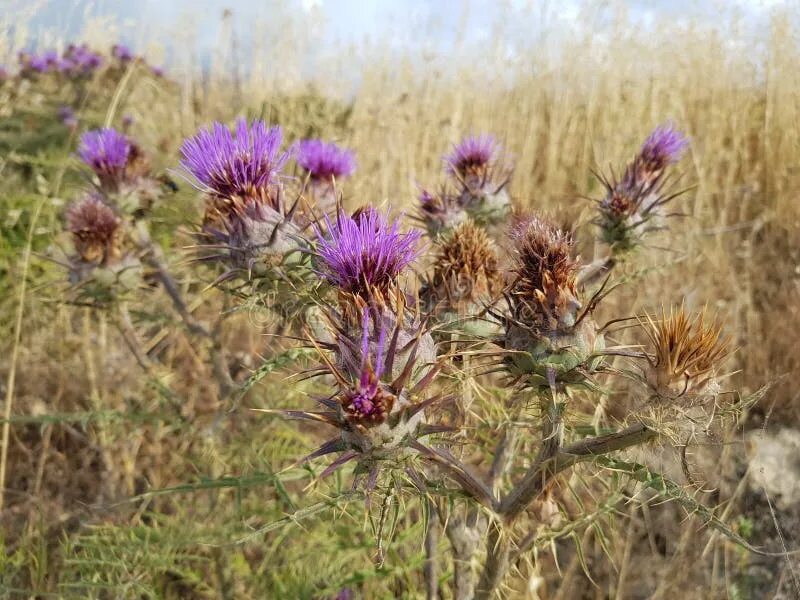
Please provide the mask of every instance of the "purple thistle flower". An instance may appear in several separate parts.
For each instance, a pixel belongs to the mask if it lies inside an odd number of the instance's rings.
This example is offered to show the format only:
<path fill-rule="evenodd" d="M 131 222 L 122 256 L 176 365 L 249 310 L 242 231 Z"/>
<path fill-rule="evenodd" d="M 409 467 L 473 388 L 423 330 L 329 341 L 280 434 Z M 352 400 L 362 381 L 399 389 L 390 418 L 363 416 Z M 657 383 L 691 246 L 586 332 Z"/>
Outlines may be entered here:
<path fill-rule="evenodd" d="M 182 155 L 181 166 L 193 175 L 200 183 L 218 196 L 226 197 L 255 195 L 268 189 L 275 180 L 288 157 L 288 153 L 278 154 L 282 139 L 281 127 L 268 128 L 262 120 L 253 121 L 250 126 L 244 118 L 238 120 L 234 132 L 219 122 L 213 123 L 210 128 L 202 129 L 193 137 L 186 139 L 180 149 Z"/>
<path fill-rule="evenodd" d="M 123 63 L 127 63 L 133 60 L 135 56 L 131 50 L 125 45 L 121 44 L 114 44 L 112 47 L 112 55 Z"/>
<path fill-rule="evenodd" d="M 152 75 L 158 78 L 160 78 L 164 76 L 165 72 L 164 73 L 164 68 L 159 66 L 151 66 L 150 69 Z"/>
<path fill-rule="evenodd" d="M 495 137 L 489 134 L 468 136 L 453 147 L 453 151 L 444 158 L 446 165 L 446 171 L 450 174 L 463 177 L 472 174 L 479 174 L 487 169 L 499 151 L 500 147 Z"/>
<path fill-rule="evenodd" d="M 399 233 L 399 219 L 389 223 L 388 218 L 375 211 L 364 211 L 352 218 L 341 212 L 334 223 L 325 218 L 329 235 L 325 236 L 315 227 L 319 242 L 317 253 L 325 267 L 324 277 L 344 291 L 366 296 L 373 288 L 383 292 L 395 282 L 402 270 L 417 259 L 421 252 L 416 248 L 422 232 L 415 230 L 405 233 Z"/>
<path fill-rule="evenodd" d="M 81 137 L 78 153 L 81 159 L 95 171 L 102 181 L 115 181 L 121 178 L 127 165 L 131 149 L 131 144 L 125 136 L 111 127 L 86 132 Z"/>
<path fill-rule="evenodd" d="M 34 71 L 41 73 L 46 73 L 58 67 L 60 60 L 58 54 L 55 50 L 48 50 L 40 54 L 34 54 L 32 55 L 21 53 L 21 60 L 27 59 L 27 66 Z"/>
<path fill-rule="evenodd" d="M 666 166 L 678 162 L 689 147 L 689 141 L 684 134 L 675 128 L 674 124 L 668 122 L 655 128 L 642 145 L 640 152 L 641 159 L 645 164 L 650 165 L 655 169 L 662 169 Z"/>
<path fill-rule="evenodd" d="M 91 50 L 87 44 L 76 45 L 72 44 L 67 48 L 62 60 L 71 64 L 70 71 L 77 74 L 88 74 L 101 66 L 104 60 L 101 55 Z"/>
<path fill-rule="evenodd" d="M 57 114 L 60 121 L 67 127 L 71 129 L 77 128 L 78 124 L 78 120 L 77 116 L 71 106 L 63 105 L 59 107 Z"/>
<path fill-rule="evenodd" d="M 386 340 L 386 329 L 381 326 L 377 344 L 374 348 L 370 347 L 371 338 L 369 328 L 370 318 L 369 309 L 364 308 L 362 316 L 361 363 L 358 384 L 352 389 L 347 391 L 343 397 L 343 406 L 350 417 L 358 422 L 367 422 L 378 423 L 384 421 L 394 403 L 394 397 L 383 390 L 379 381 L 384 373 L 385 344 Z M 375 358 L 373 367 L 372 351 L 374 351 Z"/>
<path fill-rule="evenodd" d="M 312 179 L 329 181 L 333 178 L 339 179 L 351 175 L 355 169 L 355 156 L 353 151 L 343 148 L 332 142 L 328 143 L 318 139 L 307 139 L 296 143 L 296 162 L 304 169 L 309 172 Z"/>

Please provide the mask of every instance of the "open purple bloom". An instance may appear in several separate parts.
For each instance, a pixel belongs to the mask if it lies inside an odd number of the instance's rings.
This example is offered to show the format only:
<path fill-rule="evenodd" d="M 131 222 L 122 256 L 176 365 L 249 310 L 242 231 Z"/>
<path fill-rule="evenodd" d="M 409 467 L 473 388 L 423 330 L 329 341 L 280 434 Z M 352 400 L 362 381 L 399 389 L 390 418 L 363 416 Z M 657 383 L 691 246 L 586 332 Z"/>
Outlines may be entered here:
<path fill-rule="evenodd" d="M 218 196 L 227 197 L 252 195 L 269 188 L 275 180 L 288 157 L 287 153 L 279 154 L 282 137 L 281 127 L 268 128 L 264 121 L 256 120 L 250 126 L 244 118 L 238 120 L 234 132 L 219 122 L 213 123 L 210 128 L 202 129 L 193 137 L 186 139 L 180 149 L 182 156 L 181 165 L 203 185 Z"/>
<path fill-rule="evenodd" d="M 640 151 L 640 157 L 646 164 L 651 165 L 655 168 L 663 168 L 668 165 L 678 162 L 689 146 L 689 141 L 682 132 L 676 129 L 672 123 L 668 122 L 657 127 L 648 137 L 643 144 Z"/>
<path fill-rule="evenodd" d="M 394 282 L 403 269 L 419 257 L 417 245 L 422 233 L 415 230 L 405 233 L 399 232 L 399 220 L 389 223 L 388 218 L 375 211 L 362 211 L 353 218 L 341 212 L 333 224 L 326 216 L 328 235 L 324 236 L 317 228 L 319 243 L 317 253 L 325 268 L 323 275 L 332 283 L 344 291 L 367 296 L 372 289 L 385 290 Z"/>
<path fill-rule="evenodd" d="M 57 112 L 59 120 L 68 128 L 73 129 L 78 126 L 78 120 L 77 116 L 74 111 L 71 107 L 66 105 L 61 105 Z"/>
<path fill-rule="evenodd" d="M 351 175 L 355 169 L 355 156 L 352 150 L 342 148 L 332 142 L 328 143 L 318 139 L 301 140 L 296 146 L 297 163 L 304 169 L 309 172 L 312 179 L 329 181 L 332 177 L 338 179 Z"/>
<path fill-rule="evenodd" d="M 126 46 L 122 44 L 116 44 L 112 46 L 112 55 L 120 61 L 120 62 L 125 63 L 132 61 L 135 57 L 132 51 Z"/>
<path fill-rule="evenodd" d="M 57 68 L 60 61 L 58 53 L 54 50 L 49 50 L 40 54 L 28 55 L 28 66 L 33 70 L 40 73 L 48 72 Z"/>
<path fill-rule="evenodd" d="M 500 147 L 495 137 L 489 134 L 468 136 L 453 147 L 453 151 L 444 158 L 447 172 L 454 175 L 463 176 L 470 174 L 475 174 L 487 169 L 499 151 Z"/>
<path fill-rule="evenodd" d="M 117 179 L 123 175 L 131 150 L 131 144 L 126 136 L 111 127 L 86 132 L 81 137 L 78 153 L 81 159 L 94 170 L 101 179 Z"/>

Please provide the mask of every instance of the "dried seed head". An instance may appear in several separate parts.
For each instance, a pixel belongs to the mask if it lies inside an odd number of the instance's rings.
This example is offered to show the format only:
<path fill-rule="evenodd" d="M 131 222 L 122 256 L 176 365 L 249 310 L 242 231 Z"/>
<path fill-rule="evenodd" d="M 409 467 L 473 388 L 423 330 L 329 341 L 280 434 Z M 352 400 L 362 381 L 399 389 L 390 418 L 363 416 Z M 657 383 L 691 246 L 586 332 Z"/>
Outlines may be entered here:
<path fill-rule="evenodd" d="M 517 254 L 516 278 L 509 291 L 512 314 L 505 321 L 504 347 L 509 353 L 507 360 L 512 373 L 540 381 L 553 375 L 561 382 L 580 382 L 593 367 L 591 363 L 595 350 L 603 344 L 588 313 L 589 307 L 584 307 L 578 297 L 576 282 L 579 264 L 572 256 L 573 238 L 541 218 L 532 216 L 520 220 L 513 233 Z"/>
<path fill-rule="evenodd" d="M 474 306 L 499 294 L 503 286 L 503 280 L 494 246 L 485 230 L 470 221 L 465 221 L 444 238 L 437 251 L 433 276 L 429 285 L 426 289 L 428 304 L 443 304 L 450 310 L 459 310 Z"/>
<path fill-rule="evenodd" d="M 526 314 L 535 320 L 529 324 L 553 330 L 560 326 L 572 326 L 578 306 L 576 284 L 579 262 L 572 257 L 574 239 L 549 222 L 533 215 L 520 220 L 512 232 L 517 255 L 517 265 L 515 271 L 517 279 L 512 291 L 512 296 L 519 310 L 518 314 Z"/>
<path fill-rule="evenodd" d="M 661 398 L 673 400 L 678 399 L 693 399 L 705 393 L 713 393 L 713 383 L 719 367 L 730 352 L 729 342 L 721 337 L 721 325 L 707 324 L 705 314 L 701 313 L 692 317 L 687 314 L 682 306 L 679 310 L 670 309 L 669 314 L 662 310 L 661 317 L 654 319 L 648 315 L 641 323 L 653 347 L 653 354 L 648 357 L 648 366 L 645 372 L 646 380 L 656 395 Z"/>
<path fill-rule="evenodd" d="M 81 260 L 87 263 L 100 264 L 106 265 L 119 259 L 121 238 L 121 220 L 109 206 L 105 204 L 101 197 L 95 194 L 89 194 L 72 205 L 66 213 L 66 219 L 67 229 L 72 235 L 75 247 Z"/>

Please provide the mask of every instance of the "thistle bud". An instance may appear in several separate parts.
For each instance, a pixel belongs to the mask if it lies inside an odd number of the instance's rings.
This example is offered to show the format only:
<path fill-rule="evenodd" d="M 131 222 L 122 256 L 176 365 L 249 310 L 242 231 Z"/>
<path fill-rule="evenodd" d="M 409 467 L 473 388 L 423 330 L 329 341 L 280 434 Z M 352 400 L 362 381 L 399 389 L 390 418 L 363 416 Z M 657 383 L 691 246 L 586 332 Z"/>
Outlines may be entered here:
<path fill-rule="evenodd" d="M 483 225 L 493 225 L 504 221 L 511 212 L 511 201 L 506 188 L 513 169 L 502 160 L 501 153 L 502 149 L 494 137 L 490 135 L 468 136 L 454 147 L 450 155 L 445 157 L 446 172 L 457 181 L 461 188 L 459 203 L 476 222 Z"/>
<path fill-rule="evenodd" d="M 433 314 L 438 322 L 443 324 L 446 331 L 463 332 L 470 335 L 486 338 L 497 332 L 495 324 L 479 316 L 493 299 L 498 297 L 502 291 L 504 283 L 494 246 L 486 232 L 471 221 L 466 221 L 457 227 L 439 243 L 434 265 L 433 275 L 423 288 L 421 298 L 428 314 Z"/>
<path fill-rule="evenodd" d="M 453 195 L 444 190 L 435 194 L 423 189 L 419 196 L 419 209 L 418 218 L 425 226 L 430 237 L 434 239 L 449 232 L 469 217 L 458 196 Z"/>
<path fill-rule="evenodd" d="M 679 161 L 688 147 L 689 141 L 669 123 L 655 129 L 643 144 L 638 154 L 627 167 L 621 180 L 600 178 L 606 190 L 605 196 L 598 204 L 598 215 L 594 222 L 600 228 L 602 241 L 609 245 L 613 253 L 624 253 L 641 244 L 642 238 L 647 232 L 662 228 L 665 215 L 662 208 L 678 195 L 667 191 L 666 168 Z"/>
<path fill-rule="evenodd" d="M 336 362 L 325 361 L 326 367 L 337 383 L 335 411 L 328 415 L 328 422 L 339 428 L 343 447 L 354 450 L 362 457 L 376 458 L 383 457 L 418 437 L 425 420 L 420 394 L 439 370 L 432 347 L 425 348 L 431 337 L 418 321 L 412 339 L 408 339 L 409 330 L 403 331 L 403 315 L 364 307 L 359 326 L 343 328 L 340 323 L 332 324 L 337 342 Z"/>
<path fill-rule="evenodd" d="M 647 365 L 644 371 L 644 380 L 657 398 L 689 404 L 715 394 L 718 389 L 716 379 L 720 365 L 730 352 L 728 340 L 721 338 L 721 326 L 706 323 L 704 313 L 690 318 L 682 307 L 667 314 L 662 310 L 660 318 L 646 317 L 641 324 L 652 346 L 652 354 L 647 355 Z"/>
<path fill-rule="evenodd" d="M 296 162 L 308 175 L 310 183 L 309 189 L 314 211 L 317 216 L 334 214 L 338 202 L 335 193 L 337 183 L 353 174 L 356 167 L 354 151 L 343 148 L 332 142 L 328 143 L 318 139 L 307 139 L 299 142 L 295 147 Z M 308 221 L 313 221 L 313 215 L 307 215 Z"/>
<path fill-rule="evenodd" d="M 572 255 L 574 244 L 573 238 L 545 220 L 532 216 L 521 221 L 513 231 L 516 253 L 515 280 L 510 289 L 511 316 L 505 319 L 504 347 L 508 353 L 507 362 L 512 373 L 535 381 L 553 372 L 559 380 L 569 383 L 583 380 L 586 371 L 592 367 L 590 360 L 599 344 L 594 325 L 588 314 L 590 304 L 584 305 L 579 295 L 576 283 L 579 263 Z"/>

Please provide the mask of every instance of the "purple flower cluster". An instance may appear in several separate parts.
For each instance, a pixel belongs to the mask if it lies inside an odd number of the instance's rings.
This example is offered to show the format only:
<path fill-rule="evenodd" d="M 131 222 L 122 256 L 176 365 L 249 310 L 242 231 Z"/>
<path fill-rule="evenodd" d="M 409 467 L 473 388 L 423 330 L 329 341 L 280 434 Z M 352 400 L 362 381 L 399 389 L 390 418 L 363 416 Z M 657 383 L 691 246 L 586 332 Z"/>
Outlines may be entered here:
<path fill-rule="evenodd" d="M 328 143 L 318 139 L 307 139 L 297 143 L 295 149 L 297 163 L 310 174 L 311 178 L 315 180 L 329 181 L 333 178 L 339 179 L 351 175 L 355 169 L 355 156 L 352 150 L 342 148 L 332 142 Z"/>
<path fill-rule="evenodd" d="M 103 65 L 103 57 L 98 53 L 93 51 L 85 44 L 78 45 L 70 44 L 61 56 L 57 51 L 50 49 L 38 54 L 23 51 L 19 53 L 18 58 L 22 72 L 29 72 L 42 73 L 57 72 L 72 75 L 88 75 Z"/>
<path fill-rule="evenodd" d="M 61 70 L 74 74 L 90 74 L 103 65 L 103 57 L 98 53 L 92 50 L 85 44 L 77 45 L 71 44 L 67 49 L 62 59 Z"/>
<path fill-rule="evenodd" d="M 238 120 L 234 132 L 219 122 L 214 122 L 210 128 L 202 129 L 194 136 L 185 140 L 180 150 L 182 155 L 181 166 L 208 190 L 221 197 L 248 196 L 267 190 L 275 181 L 288 157 L 287 153 L 279 154 L 282 138 L 281 127 L 268 128 L 262 120 L 253 121 L 250 126 L 244 118 Z"/>
<path fill-rule="evenodd" d="M 453 147 L 453 151 L 444 158 L 447 172 L 453 175 L 462 176 L 475 173 L 488 168 L 490 164 L 496 157 L 500 147 L 495 137 L 489 134 L 468 136 Z"/>
<path fill-rule="evenodd" d="M 325 267 L 323 275 L 333 284 L 344 291 L 367 296 L 371 290 L 385 290 L 394 283 L 402 270 L 417 259 L 420 253 L 417 247 L 422 233 L 415 230 L 405 233 L 399 232 L 399 220 L 389 223 L 388 212 L 386 217 L 374 210 L 360 212 L 354 218 L 340 212 L 334 224 L 326 217 L 328 236 L 324 236 L 318 229 L 319 244 L 317 253 Z"/>
<path fill-rule="evenodd" d="M 668 122 L 659 126 L 650 134 L 641 147 L 640 154 L 641 160 L 648 164 L 663 168 L 668 165 L 678 162 L 689 147 L 689 141 L 684 134 L 675 128 L 674 124 Z"/>
<path fill-rule="evenodd" d="M 101 179 L 108 178 L 117 178 L 121 177 L 127 164 L 131 150 L 131 144 L 127 137 L 111 127 L 86 132 L 81 137 L 78 152 L 81 159 L 94 170 Z"/>

